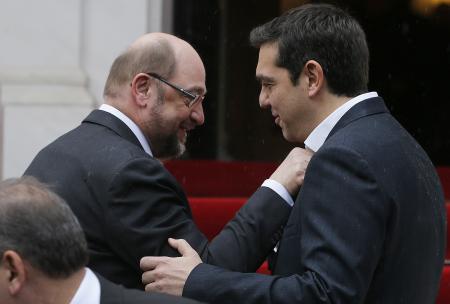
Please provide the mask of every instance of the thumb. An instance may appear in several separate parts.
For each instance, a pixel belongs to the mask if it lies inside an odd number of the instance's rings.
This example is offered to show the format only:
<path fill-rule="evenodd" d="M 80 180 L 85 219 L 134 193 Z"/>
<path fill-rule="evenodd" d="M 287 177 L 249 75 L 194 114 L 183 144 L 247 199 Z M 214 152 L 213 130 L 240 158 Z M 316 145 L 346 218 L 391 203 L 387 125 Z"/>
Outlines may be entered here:
<path fill-rule="evenodd" d="M 169 238 L 168 241 L 171 246 L 175 249 L 177 249 L 179 253 L 183 256 L 189 255 L 194 250 L 188 243 L 188 242 L 183 239 L 177 239 Z"/>

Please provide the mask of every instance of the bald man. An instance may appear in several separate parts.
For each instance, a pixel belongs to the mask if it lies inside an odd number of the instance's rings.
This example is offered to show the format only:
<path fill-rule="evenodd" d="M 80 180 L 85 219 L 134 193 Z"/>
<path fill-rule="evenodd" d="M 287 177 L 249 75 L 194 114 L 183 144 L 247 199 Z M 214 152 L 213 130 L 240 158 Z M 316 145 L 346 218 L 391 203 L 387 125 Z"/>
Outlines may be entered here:
<path fill-rule="evenodd" d="M 206 238 L 195 226 L 185 194 L 175 179 L 164 167 L 160 160 L 176 157 L 183 153 L 188 132 L 204 122 L 202 102 L 206 93 L 204 66 L 197 52 L 186 42 L 174 36 L 160 33 L 151 33 L 141 37 L 116 59 L 112 65 L 104 90 L 105 103 L 98 110 L 94 110 L 78 127 L 64 135 L 43 149 L 35 158 L 25 173 L 54 186 L 54 190 L 66 200 L 78 218 L 86 234 L 90 253 L 90 267 L 112 281 L 131 288 L 143 289 L 139 264 L 140 257 L 152 255 L 177 256 L 177 252 L 168 243 L 168 237 L 185 239 L 200 255 L 203 261 L 233 270 L 247 272 L 256 270 L 277 242 L 282 225 L 287 221 L 293 202 L 291 196 L 295 195 L 303 179 L 303 175 L 310 156 L 308 152 L 298 148 L 293 150 L 271 177 L 255 193 L 237 215 L 210 244 Z"/>

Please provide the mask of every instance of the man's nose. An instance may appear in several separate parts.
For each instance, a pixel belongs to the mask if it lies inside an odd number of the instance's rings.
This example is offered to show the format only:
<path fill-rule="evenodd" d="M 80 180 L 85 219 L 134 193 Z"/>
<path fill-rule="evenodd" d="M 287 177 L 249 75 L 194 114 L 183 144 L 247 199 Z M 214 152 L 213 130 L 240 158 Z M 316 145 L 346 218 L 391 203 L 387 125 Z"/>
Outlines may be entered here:
<path fill-rule="evenodd" d="M 191 118 L 196 124 L 197 125 L 201 125 L 203 124 L 205 119 L 204 115 L 203 106 L 203 102 L 201 101 L 194 105 L 191 110 Z"/>
<path fill-rule="evenodd" d="M 261 89 L 259 96 L 259 104 L 262 109 L 266 109 L 270 107 L 268 95 Z"/>

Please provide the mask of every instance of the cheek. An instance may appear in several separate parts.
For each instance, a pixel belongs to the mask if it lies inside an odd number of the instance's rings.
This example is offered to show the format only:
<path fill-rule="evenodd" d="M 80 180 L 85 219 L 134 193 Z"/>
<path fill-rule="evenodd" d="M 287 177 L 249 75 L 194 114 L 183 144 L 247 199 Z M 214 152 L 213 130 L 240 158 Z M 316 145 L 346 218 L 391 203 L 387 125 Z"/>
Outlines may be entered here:
<path fill-rule="evenodd" d="M 176 132 L 181 128 L 186 125 L 186 126 L 190 125 L 190 112 L 183 109 L 179 109 L 176 111 L 172 111 L 165 116 L 165 124 L 167 127 L 169 132 Z"/>
<path fill-rule="evenodd" d="M 189 117 L 189 111 L 186 111 L 187 107 L 183 105 L 182 107 L 174 105 L 169 106 L 171 107 L 166 107 L 162 113 L 161 113 L 163 116 L 165 121 L 174 123 L 175 124 L 179 123 Z"/>
<path fill-rule="evenodd" d="M 271 107 L 277 110 L 278 113 L 284 109 L 283 104 L 285 103 L 285 99 L 286 97 L 282 91 L 283 90 L 277 89 L 271 91 L 268 99 L 270 102 Z"/>
<path fill-rule="evenodd" d="M 261 88 L 258 101 L 261 108 L 266 108 L 269 106 L 271 106 L 272 108 L 273 95 L 272 91 L 265 88 Z"/>
<path fill-rule="evenodd" d="M 189 118 L 190 112 L 187 112 L 187 114 L 184 110 L 183 112 L 176 113 L 178 114 L 173 118 L 174 125 L 175 124 L 179 125 L 184 123 L 185 122 L 189 121 Z"/>

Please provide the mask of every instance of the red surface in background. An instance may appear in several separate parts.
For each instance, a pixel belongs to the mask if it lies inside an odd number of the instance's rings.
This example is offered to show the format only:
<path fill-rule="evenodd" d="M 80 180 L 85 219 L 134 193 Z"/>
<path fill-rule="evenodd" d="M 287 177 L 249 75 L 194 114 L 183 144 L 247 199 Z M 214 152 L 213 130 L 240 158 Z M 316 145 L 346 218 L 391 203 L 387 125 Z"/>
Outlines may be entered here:
<path fill-rule="evenodd" d="M 193 196 L 200 197 L 204 196 L 208 197 L 249 197 L 261 184 L 267 177 L 268 179 L 278 165 L 276 162 L 243 162 L 235 161 L 231 162 L 208 160 L 173 160 L 165 163 L 166 168 L 174 175 L 181 184 L 188 196 Z M 437 171 L 440 177 L 446 198 L 450 201 L 450 167 L 438 167 Z"/>
<path fill-rule="evenodd" d="M 208 239 L 212 239 L 235 214 L 245 201 L 277 167 L 277 163 L 265 162 L 230 162 L 199 160 L 178 160 L 167 162 L 165 165 L 181 184 L 188 195 L 194 218 L 200 230 L 204 232 Z M 436 304 L 450 304 L 450 264 L 446 264 L 443 270 L 440 287 Z M 450 219 L 450 167 L 438 167 L 437 171 L 441 180 L 447 202 L 447 218 Z M 447 242 L 446 259 L 450 261 L 450 233 L 447 233 Z M 270 274 L 265 262 L 257 272 Z"/>
<path fill-rule="evenodd" d="M 199 196 L 227 197 L 231 196 L 238 197 L 249 197 L 261 184 L 267 177 L 268 179 L 278 165 L 271 162 L 229 162 L 219 161 L 197 160 L 186 161 L 184 160 L 176 160 L 165 163 L 166 168 L 172 173 L 181 184 L 188 196 L 192 196 L 201 197 Z"/>

